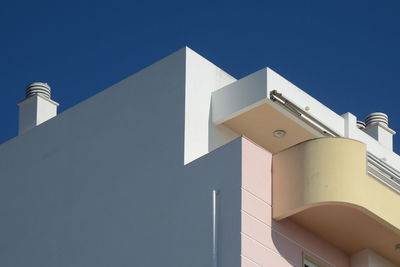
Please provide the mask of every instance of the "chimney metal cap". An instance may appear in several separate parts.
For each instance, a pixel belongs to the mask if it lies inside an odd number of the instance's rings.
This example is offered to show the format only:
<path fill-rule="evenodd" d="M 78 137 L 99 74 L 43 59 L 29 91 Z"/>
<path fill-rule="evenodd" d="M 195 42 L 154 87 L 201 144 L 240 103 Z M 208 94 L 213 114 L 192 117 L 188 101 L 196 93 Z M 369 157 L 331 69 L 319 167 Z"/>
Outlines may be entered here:
<path fill-rule="evenodd" d="M 356 124 L 358 129 L 365 129 L 366 125 L 365 122 L 361 121 L 357 121 Z"/>
<path fill-rule="evenodd" d="M 35 95 L 39 95 L 48 99 L 50 99 L 51 95 L 51 90 L 50 86 L 46 83 L 40 82 L 33 82 L 26 87 L 26 98 L 28 98 Z"/>
<path fill-rule="evenodd" d="M 365 120 L 366 121 L 366 125 L 367 127 L 370 125 L 380 123 L 386 125 L 384 126 L 388 126 L 388 116 L 384 113 L 379 112 L 375 112 L 368 115 Z"/>

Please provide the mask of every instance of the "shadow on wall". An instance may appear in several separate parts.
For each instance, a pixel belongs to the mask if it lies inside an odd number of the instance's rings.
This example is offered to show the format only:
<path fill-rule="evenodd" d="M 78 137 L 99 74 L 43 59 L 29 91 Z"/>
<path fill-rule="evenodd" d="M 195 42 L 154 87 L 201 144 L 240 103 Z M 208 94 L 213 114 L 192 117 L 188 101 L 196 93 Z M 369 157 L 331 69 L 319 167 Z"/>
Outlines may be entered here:
<path fill-rule="evenodd" d="M 272 232 L 271 234 L 273 242 L 280 255 L 286 259 L 290 266 L 302 266 L 304 257 L 313 262 L 319 266 L 337 266 L 350 267 L 350 261 L 349 256 L 329 243 L 289 219 L 283 219 L 279 221 L 272 219 L 271 222 Z"/>
<path fill-rule="evenodd" d="M 271 237 L 274 245 L 278 252 L 288 264 L 287 266 L 302 266 L 303 260 L 303 253 L 301 247 L 297 245 L 295 241 L 286 235 L 284 234 L 288 234 L 288 229 L 284 229 L 291 227 L 290 223 L 292 223 L 287 219 L 285 219 L 279 222 L 278 222 L 271 218 Z"/>
<path fill-rule="evenodd" d="M 209 106 L 208 127 L 208 151 L 210 152 L 216 149 L 222 145 L 226 143 L 235 139 L 235 138 L 239 138 L 240 136 L 225 126 L 221 124 L 222 125 L 217 125 L 213 123 L 212 118 L 212 111 L 213 113 L 212 106 L 212 96 L 211 99 Z"/>

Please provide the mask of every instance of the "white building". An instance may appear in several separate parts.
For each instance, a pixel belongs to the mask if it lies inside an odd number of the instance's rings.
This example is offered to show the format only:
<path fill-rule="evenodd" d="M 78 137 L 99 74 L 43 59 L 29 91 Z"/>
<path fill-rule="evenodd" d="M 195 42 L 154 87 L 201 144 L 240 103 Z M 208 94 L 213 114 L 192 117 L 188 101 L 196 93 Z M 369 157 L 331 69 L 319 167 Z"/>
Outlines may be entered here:
<path fill-rule="evenodd" d="M 400 265 L 400 215 L 397 208 L 400 204 L 400 157 L 392 151 L 393 130 L 389 129 L 387 116 L 375 113 L 369 117 L 365 129 L 350 112 L 340 116 L 270 69 L 266 68 L 237 80 L 188 48 L 184 48 L 64 112 L 56 116 L 57 103 L 50 99 L 50 89 L 46 84 L 36 83 L 27 88 L 27 98 L 19 103 L 20 113 L 19 135 L 0 146 L 0 266 L 206 266 L 388 266 Z"/>

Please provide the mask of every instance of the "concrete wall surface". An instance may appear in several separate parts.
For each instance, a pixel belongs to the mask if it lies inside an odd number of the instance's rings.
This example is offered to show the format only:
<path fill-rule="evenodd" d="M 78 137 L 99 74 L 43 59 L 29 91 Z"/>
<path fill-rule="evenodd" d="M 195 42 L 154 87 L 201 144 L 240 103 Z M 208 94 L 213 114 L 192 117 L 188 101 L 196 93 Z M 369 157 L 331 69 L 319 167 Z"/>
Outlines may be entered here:
<path fill-rule="evenodd" d="M 106 266 L 212 266 L 212 190 L 218 189 L 218 266 L 240 266 L 240 222 L 241 139 L 236 140 L 189 164 L 184 165 L 185 89 L 186 62 L 188 49 L 184 48 L 69 110 L 0 146 L 0 266 L 26 266 L 33 267 L 54 266 L 95 267 Z"/>

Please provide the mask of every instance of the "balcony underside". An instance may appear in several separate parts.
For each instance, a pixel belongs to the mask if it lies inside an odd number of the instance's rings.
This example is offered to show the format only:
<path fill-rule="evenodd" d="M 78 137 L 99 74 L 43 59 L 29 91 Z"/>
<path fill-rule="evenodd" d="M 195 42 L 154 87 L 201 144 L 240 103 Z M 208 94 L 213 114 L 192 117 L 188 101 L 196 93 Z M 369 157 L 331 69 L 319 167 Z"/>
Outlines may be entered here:
<path fill-rule="evenodd" d="M 266 99 L 265 102 L 247 111 L 224 122 L 223 124 L 235 132 L 246 137 L 271 152 L 275 153 L 299 143 L 322 135 L 321 134 L 285 110 L 270 101 Z M 284 138 L 277 138 L 272 134 L 277 130 L 283 130 L 287 133 Z"/>
<path fill-rule="evenodd" d="M 400 240 L 400 232 L 392 226 L 367 210 L 356 206 L 345 203 L 325 203 L 318 206 L 310 207 L 289 217 L 291 219 L 300 225 L 322 237 L 341 249 L 350 255 L 358 252 L 366 248 L 371 248 L 394 263 L 399 264 L 399 253 L 395 251 L 394 247 Z"/>

